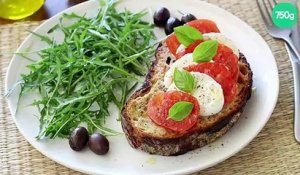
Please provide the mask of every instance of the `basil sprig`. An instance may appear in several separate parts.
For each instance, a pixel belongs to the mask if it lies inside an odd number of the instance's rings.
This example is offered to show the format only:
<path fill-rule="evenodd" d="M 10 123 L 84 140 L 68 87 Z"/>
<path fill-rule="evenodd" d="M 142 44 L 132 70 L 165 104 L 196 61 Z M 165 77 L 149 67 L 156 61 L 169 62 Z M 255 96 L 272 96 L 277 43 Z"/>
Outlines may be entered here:
<path fill-rule="evenodd" d="M 218 42 L 215 40 L 210 40 L 203 42 L 197 46 L 193 52 L 193 61 L 198 63 L 201 62 L 207 62 L 211 61 L 216 54 L 217 52 L 218 46 Z"/>
<path fill-rule="evenodd" d="M 175 103 L 169 110 L 168 114 L 168 118 L 169 118 L 176 121 L 181 121 L 187 117 L 189 116 L 193 109 L 194 105 L 193 103 L 184 101 L 182 101 Z"/>
<path fill-rule="evenodd" d="M 197 40 L 199 40 L 203 39 L 202 33 L 195 28 L 192 27 L 187 25 L 183 25 L 185 26 L 181 26 L 174 28 L 174 30 L 176 37 L 179 41 L 182 44 L 186 47 L 187 47 L 191 44 Z"/>
<path fill-rule="evenodd" d="M 174 82 L 177 88 L 183 91 L 188 92 L 192 92 L 195 86 L 195 81 L 193 75 L 189 72 L 185 70 L 183 70 L 181 71 L 176 68 L 175 67 L 173 78 L 174 76 Z"/>

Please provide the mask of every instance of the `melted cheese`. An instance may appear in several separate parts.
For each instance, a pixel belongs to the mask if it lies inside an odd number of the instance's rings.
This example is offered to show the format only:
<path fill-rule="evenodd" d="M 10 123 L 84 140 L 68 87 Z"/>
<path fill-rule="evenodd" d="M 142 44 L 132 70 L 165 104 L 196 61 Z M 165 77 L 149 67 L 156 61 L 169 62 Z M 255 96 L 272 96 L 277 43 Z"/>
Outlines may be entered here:
<path fill-rule="evenodd" d="M 180 68 L 178 69 L 186 67 L 190 65 L 197 64 L 196 62 L 193 62 L 193 58 L 192 54 L 187 54 L 185 55 L 173 63 L 170 68 L 166 73 L 164 79 L 164 86 L 167 88 L 172 84 L 173 80 L 173 76 L 175 68 Z"/>
<path fill-rule="evenodd" d="M 220 33 L 207 33 L 203 34 L 204 41 L 205 40 L 216 40 L 220 43 L 225 45 L 233 50 L 233 52 L 238 58 L 239 56 L 239 51 L 235 44 L 233 43 L 234 42 L 222 34 Z"/>

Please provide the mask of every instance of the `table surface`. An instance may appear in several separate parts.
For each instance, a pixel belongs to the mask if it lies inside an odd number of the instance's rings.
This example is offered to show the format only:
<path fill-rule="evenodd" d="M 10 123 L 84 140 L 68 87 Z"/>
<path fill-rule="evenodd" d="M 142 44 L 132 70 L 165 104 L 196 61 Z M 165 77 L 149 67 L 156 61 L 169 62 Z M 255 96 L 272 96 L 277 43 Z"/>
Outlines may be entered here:
<path fill-rule="evenodd" d="M 266 41 L 269 45 L 276 59 L 279 71 L 280 87 L 278 102 L 276 107 L 268 123 L 255 139 L 246 147 L 234 156 L 215 166 L 197 173 L 203 175 L 260 174 L 300 174 L 300 147 L 295 141 L 293 135 L 293 86 L 292 69 L 283 42 L 272 38 L 266 31 L 254 0 L 206 0 L 209 2 L 229 11 L 243 20 L 256 30 Z M 38 26 L 41 22 L 26 21 L 5 25 L 0 25 L 0 127 L 0 174 L 81 174 L 63 166 L 49 159 L 40 153 L 29 144 L 19 132 L 12 119 L 7 106 L 4 95 L 4 82 L 8 65 L 12 56 L 4 53 L 13 53 L 28 34 L 27 30 L 32 30 Z"/>
<path fill-rule="evenodd" d="M 39 21 L 50 18 L 59 12 L 62 11 L 67 8 L 85 1 L 88 1 L 86 0 L 45 0 L 45 2 L 44 4 L 39 10 L 29 17 L 26 18 L 18 21 L 9 20 L 0 18 L 0 25 L 9 24 L 22 21 Z"/>

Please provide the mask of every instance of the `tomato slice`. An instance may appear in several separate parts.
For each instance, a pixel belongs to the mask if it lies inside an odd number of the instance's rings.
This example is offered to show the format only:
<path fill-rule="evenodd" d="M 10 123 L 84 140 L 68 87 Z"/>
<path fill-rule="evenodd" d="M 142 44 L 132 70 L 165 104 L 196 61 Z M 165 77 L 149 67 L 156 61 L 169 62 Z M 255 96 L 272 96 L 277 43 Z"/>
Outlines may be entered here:
<path fill-rule="evenodd" d="M 147 107 L 147 113 L 152 120 L 156 123 L 158 124 L 159 122 L 158 118 L 159 119 L 163 118 L 165 116 L 164 111 L 162 108 L 163 101 L 165 97 L 165 92 L 162 91 L 157 93 L 149 100 Z"/>
<path fill-rule="evenodd" d="M 178 91 L 171 91 L 169 92 L 160 92 L 151 98 L 148 104 L 147 108 L 147 112 L 151 120 L 158 125 L 168 129 L 182 133 L 183 133 L 190 129 L 198 122 L 199 118 L 199 110 L 200 108 L 197 99 L 187 93 Z M 168 112 L 171 107 L 176 103 L 180 101 L 185 101 L 190 102 L 194 104 L 194 107 L 190 115 L 181 121 L 175 121 L 171 119 L 168 119 Z"/>
<path fill-rule="evenodd" d="M 197 40 L 191 44 L 185 49 L 186 51 L 186 53 L 192 53 L 197 46 L 204 41 L 202 40 Z"/>
<path fill-rule="evenodd" d="M 233 53 L 232 49 L 223 44 L 220 44 L 219 42 L 217 52 L 213 59 L 216 63 L 224 64 L 229 70 L 234 80 L 237 80 L 239 73 L 238 61 L 238 57 Z M 202 42 L 204 42 L 201 40 L 197 40 L 188 47 L 180 52 L 176 54 L 176 58 L 178 59 L 185 55 L 185 54 L 192 53 L 197 46 Z"/>
<path fill-rule="evenodd" d="M 192 53 L 197 46 L 202 42 L 204 41 L 202 40 L 196 40 L 196 41 L 189 45 L 189 46 L 178 53 L 176 55 L 176 59 L 178 59 L 185 55 L 185 54 Z"/>
<path fill-rule="evenodd" d="M 228 47 L 225 45 L 219 43 L 217 53 L 213 59 L 216 63 L 224 64 L 229 70 L 231 73 L 234 80 L 237 80 L 239 73 L 238 61 L 238 57 L 233 53 L 232 49 Z"/>
<path fill-rule="evenodd" d="M 206 19 L 196 19 L 198 20 L 194 20 L 187 23 L 187 25 L 191 26 L 198 29 L 201 33 L 208 33 L 212 32 L 219 33 L 220 31 L 217 26 L 216 23 L 210 20 Z"/>
<path fill-rule="evenodd" d="M 237 85 L 236 81 L 232 78 L 232 76 L 231 72 L 227 69 L 225 65 L 217 63 L 207 62 L 208 63 L 203 63 L 186 67 L 185 69 L 190 72 L 197 72 L 204 73 L 210 76 L 216 81 L 220 84 L 223 90 L 225 101 L 226 104 L 230 103 L 235 97 L 237 92 Z"/>
<path fill-rule="evenodd" d="M 197 29 L 202 33 L 208 33 L 213 32 L 218 33 L 220 32 L 217 26 L 213 21 L 206 19 L 197 19 L 199 20 L 194 20 L 187 23 L 187 25 L 191 26 Z M 166 39 L 166 43 L 170 51 L 173 55 L 176 55 L 177 48 L 180 46 L 180 43 L 176 37 L 174 33 L 173 33 Z M 192 52 L 187 52 L 190 53 Z"/>
<path fill-rule="evenodd" d="M 168 37 L 166 40 L 167 47 L 169 48 L 170 52 L 174 55 L 176 55 L 177 48 L 180 46 L 180 43 L 176 37 L 174 33 L 169 36 Z"/>

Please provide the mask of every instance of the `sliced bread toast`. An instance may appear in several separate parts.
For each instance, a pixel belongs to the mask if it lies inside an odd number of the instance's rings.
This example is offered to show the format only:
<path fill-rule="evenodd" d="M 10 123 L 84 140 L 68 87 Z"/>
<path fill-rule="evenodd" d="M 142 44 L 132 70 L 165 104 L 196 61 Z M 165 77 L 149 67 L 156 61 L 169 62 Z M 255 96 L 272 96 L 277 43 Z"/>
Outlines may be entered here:
<path fill-rule="evenodd" d="M 236 97 L 231 103 L 224 106 L 220 112 L 214 115 L 206 117 L 202 117 L 196 125 L 186 133 L 179 133 L 162 127 L 155 124 L 147 115 L 147 104 L 151 97 L 159 91 L 166 90 L 163 84 L 163 79 L 166 72 L 169 68 L 171 64 L 175 61 L 175 57 L 170 52 L 164 41 L 157 48 L 155 58 L 150 68 L 143 86 L 138 90 L 129 98 L 122 111 L 122 127 L 131 146 L 145 151 L 151 154 L 155 154 L 167 156 L 183 154 L 190 150 L 198 148 L 212 142 L 226 133 L 238 120 L 248 99 L 250 98 L 252 89 L 252 72 L 248 63 L 244 55 L 240 53 L 239 62 L 238 92 Z"/>

